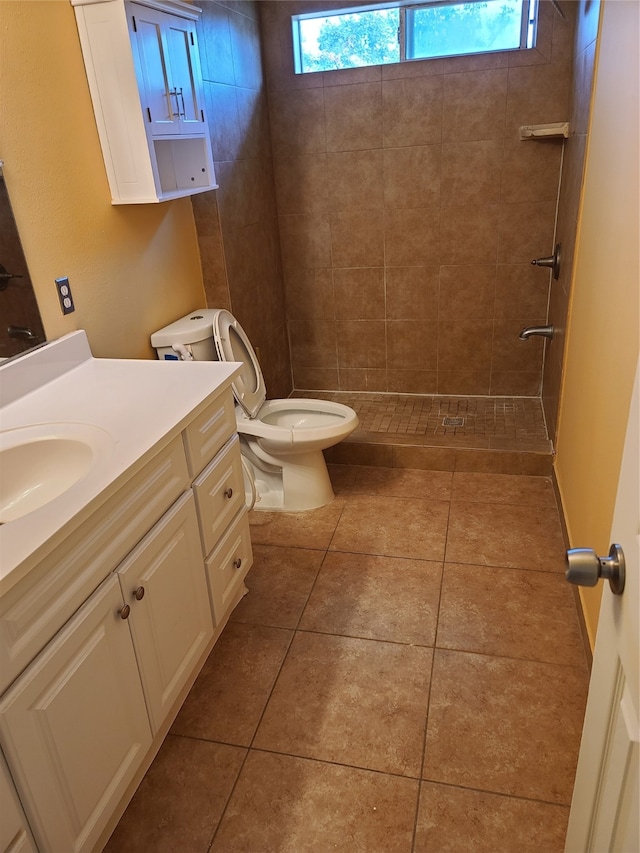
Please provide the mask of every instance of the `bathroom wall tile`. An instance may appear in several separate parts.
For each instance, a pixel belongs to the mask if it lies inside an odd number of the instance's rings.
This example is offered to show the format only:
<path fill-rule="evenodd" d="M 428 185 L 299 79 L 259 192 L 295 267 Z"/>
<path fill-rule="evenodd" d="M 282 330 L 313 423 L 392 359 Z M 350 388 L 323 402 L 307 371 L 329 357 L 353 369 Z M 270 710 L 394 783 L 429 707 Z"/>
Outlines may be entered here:
<path fill-rule="evenodd" d="M 382 144 L 382 125 L 381 120 L 382 110 L 381 83 L 361 83 L 357 84 L 328 87 L 324 89 L 327 151 L 343 151 L 380 148 Z"/>
<path fill-rule="evenodd" d="M 318 214 L 302 214 L 300 215 L 282 215 L 278 218 L 279 223 L 282 251 L 282 260 L 286 275 L 291 268 L 296 269 L 301 267 L 314 268 L 331 268 L 330 220 L 328 215 Z"/>
<path fill-rule="evenodd" d="M 388 375 L 388 390 L 398 393 L 415 394 L 433 394 L 437 393 L 437 371 L 434 369 L 429 370 L 417 369 L 390 369 L 387 371 Z"/>
<path fill-rule="evenodd" d="M 440 202 L 440 173 L 441 145 L 428 145 L 397 148 L 385 148 L 384 153 L 384 204 L 386 208 L 436 207 Z"/>
<path fill-rule="evenodd" d="M 436 370 L 438 365 L 438 323 L 434 321 L 406 320 L 389 320 L 387 324 L 387 364 L 389 369 L 396 370 Z"/>
<path fill-rule="evenodd" d="M 211 853 L 247 853 L 260 850 L 283 850 L 308 851 L 317 846 L 320 838 L 325 849 L 342 850 L 348 845 L 361 850 L 384 850 L 388 853 L 403 853 L 411 848 L 413 819 L 417 794 L 418 781 L 345 766 L 252 750 L 247 759 L 211 848 Z"/>
<path fill-rule="evenodd" d="M 564 806 L 521 799 L 461 788 L 422 782 L 414 849 L 415 853 L 429 853 L 436 850 L 440 853 L 457 853 L 461 850 L 473 850 L 478 853 L 517 850 L 521 853 L 538 853 L 541 849 L 551 853 L 563 853 L 569 809 Z"/>
<path fill-rule="evenodd" d="M 574 68 L 572 86 L 570 129 L 572 134 L 586 134 L 588 129 L 595 65 L 596 42 L 594 41 L 582 50 L 574 59 Z"/>
<path fill-rule="evenodd" d="M 393 466 L 399 468 L 406 468 L 439 471 L 453 471 L 455 466 L 455 451 L 450 448 L 424 447 L 393 447 Z"/>
<path fill-rule="evenodd" d="M 439 319 L 489 319 L 494 317 L 496 268 L 494 264 L 488 265 L 457 265 L 440 267 L 440 281 L 438 311 Z"/>
<path fill-rule="evenodd" d="M 238 117 L 240 132 L 240 139 L 237 156 L 241 158 L 246 157 L 252 157 L 271 156 L 271 142 L 270 127 L 267 103 L 262 88 L 260 90 L 236 87 L 236 94 Z"/>
<path fill-rule="evenodd" d="M 446 370 L 439 368 L 437 393 L 447 395 L 488 395 L 490 387 L 490 369 L 480 370 L 472 368 L 463 368 Z"/>
<path fill-rule="evenodd" d="M 171 853 L 176 850 L 189 851 L 206 850 L 218 824 L 245 758 L 246 750 L 228 745 L 168 735 L 105 848 L 106 853 L 133 853 L 145 849 L 152 849 L 158 853 Z"/>
<path fill-rule="evenodd" d="M 384 319 L 385 314 L 384 270 L 381 266 L 372 268 L 334 269 L 335 308 L 336 316 L 342 320 L 357 319 L 369 320 Z"/>
<path fill-rule="evenodd" d="M 229 84 L 234 84 L 235 80 L 229 24 L 229 11 L 217 3 L 208 3 L 196 25 L 198 37 L 198 44 L 203 80 Z"/>
<path fill-rule="evenodd" d="M 328 194 L 328 180 L 325 154 L 309 154 L 307 155 L 279 155 L 274 165 L 274 172 L 276 195 L 279 214 L 321 213 L 329 211 Z"/>
<path fill-rule="evenodd" d="M 439 560 L 443 558 L 449 506 L 445 501 L 366 496 L 347 496 L 344 509 L 330 546 L 331 550 L 430 560 Z"/>
<path fill-rule="evenodd" d="M 213 308 L 217 307 L 230 309 L 230 296 L 226 270 L 222 237 L 218 235 L 213 237 L 199 237 L 198 241 L 203 278 L 206 307 Z"/>
<path fill-rule="evenodd" d="M 323 320 L 306 320 L 304 321 L 288 321 L 292 357 L 296 365 L 320 368 L 337 368 L 336 327 L 335 321 Z"/>
<path fill-rule="evenodd" d="M 508 73 L 507 69 L 486 70 L 444 75 L 443 142 L 459 142 L 468 140 L 498 139 L 504 137 Z"/>
<path fill-rule="evenodd" d="M 493 322 L 484 320 L 443 320 L 438 323 L 438 371 L 448 371 L 460 369 L 461 363 L 474 364 L 474 371 L 490 367 L 493 330 Z"/>
<path fill-rule="evenodd" d="M 542 142 L 531 141 L 523 142 L 518 139 L 505 139 L 504 144 L 504 156 L 501 183 L 501 201 L 506 202 L 525 202 L 556 201 L 558 196 L 563 145 L 562 141 L 553 139 Z"/>
<path fill-rule="evenodd" d="M 308 599 L 324 557 L 324 551 L 318 550 L 261 545 L 253 545 L 254 563 L 245 580 L 249 591 L 233 611 L 230 621 L 249 624 L 283 628 L 296 628 Z"/>
<path fill-rule="evenodd" d="M 494 326 L 494 335 L 492 356 L 491 360 L 492 370 L 499 371 L 511 371 L 540 372 L 545 345 L 545 339 L 540 337 L 531 338 L 525 341 L 519 339 L 520 330 L 526 325 L 541 325 L 545 321 L 533 320 L 524 322 L 520 320 L 496 320 Z"/>
<path fill-rule="evenodd" d="M 553 236 L 556 202 L 543 202 L 529 203 L 503 204 L 500 208 L 498 255 L 498 263 L 528 263 L 534 258 L 550 255 L 553 251 Z"/>
<path fill-rule="evenodd" d="M 496 282 L 495 315 L 496 319 L 504 319 L 528 317 L 545 317 L 549 288 L 550 272 L 544 268 L 532 266 L 530 262 L 521 264 L 498 264 Z"/>
<path fill-rule="evenodd" d="M 292 268 L 287 271 L 285 278 L 285 292 L 287 316 L 293 321 L 300 320 L 310 321 L 317 320 L 333 320 L 335 316 L 335 308 L 333 278 L 333 269 L 301 268 Z"/>
<path fill-rule="evenodd" d="M 271 512 L 266 510 L 258 511 L 254 510 L 249 515 L 252 543 L 259 545 L 280 545 L 285 541 L 289 547 L 327 550 L 344 507 L 344 497 L 336 497 L 330 504 L 314 510 L 294 513 Z"/>
<path fill-rule="evenodd" d="M 576 20 L 576 53 L 580 52 L 595 40 L 597 36 L 601 7 L 601 0 L 589 0 L 589 2 L 582 3 L 578 5 Z"/>
<path fill-rule="evenodd" d="M 365 212 L 341 213 L 331 214 L 331 242 L 329 248 L 331 252 L 334 267 L 383 266 L 383 243 L 382 214 L 378 211 L 367 211 Z"/>
<path fill-rule="evenodd" d="M 436 208 L 414 208 L 412 209 L 387 209 L 384 213 L 384 239 L 385 263 L 389 266 L 426 266 L 438 263 L 440 251 L 440 210 Z"/>
<path fill-rule="evenodd" d="M 433 266 L 401 267 L 386 267 L 386 316 L 388 320 L 411 319 L 436 319 L 438 315 L 439 267 Z"/>
<path fill-rule="evenodd" d="M 260 89 L 262 85 L 262 66 L 260 48 L 260 35 L 258 21 L 243 14 L 230 13 L 228 20 L 234 71 L 235 85 L 247 88 Z"/>
<path fill-rule="evenodd" d="M 383 369 L 367 368 L 340 368 L 338 372 L 338 387 L 340 390 L 385 392 L 389 390 L 388 381 L 387 370 Z"/>
<path fill-rule="evenodd" d="M 588 681 L 586 669 L 436 649 L 429 715 L 423 776 L 429 780 L 565 805 L 570 803 L 581 733 Z"/>
<path fill-rule="evenodd" d="M 536 397 L 540 395 L 541 385 L 541 374 L 540 370 L 533 372 L 492 370 L 490 389 L 490 394 L 500 396 L 523 396 Z"/>
<path fill-rule="evenodd" d="M 509 64 L 509 51 L 500 51 L 491 53 L 466 55 L 446 57 L 441 59 L 443 72 L 445 74 L 480 71 L 483 71 L 500 68 L 507 68 Z"/>
<path fill-rule="evenodd" d="M 335 389 L 338 385 L 338 372 L 337 368 L 332 369 L 326 368 L 315 368 L 303 367 L 294 364 L 293 369 L 293 383 L 295 389 L 326 390 Z"/>
<path fill-rule="evenodd" d="M 375 83 L 381 81 L 381 66 L 369 66 L 354 68 L 339 69 L 322 72 L 323 85 L 326 87 L 364 83 Z"/>
<path fill-rule="evenodd" d="M 432 646 L 434 644 L 442 573 L 441 563 L 357 554 L 332 552 L 327 555 L 301 619 L 300 630 L 312 631 L 393 642 Z"/>
<path fill-rule="evenodd" d="M 447 544 L 446 562 L 452 562 L 532 569 L 550 572 L 564 572 L 564 542 L 555 508 L 478 503 L 457 501 L 452 503 Z"/>
<path fill-rule="evenodd" d="M 276 628 L 229 623 L 215 645 L 171 728 L 171 733 L 194 738 L 219 741 L 242 746 L 249 746 L 292 638 L 293 632 Z"/>
<path fill-rule="evenodd" d="M 431 649 L 392 643 L 318 634 L 298 632 L 294 639 L 254 740 L 254 747 L 413 777 L 419 774 L 432 656 Z M 324 663 L 330 655 L 331 667 Z"/>
<path fill-rule="evenodd" d="M 336 463 L 359 465 L 373 465 L 392 466 L 394 448 L 380 444 L 369 444 L 346 440 L 325 452 L 325 457 Z"/>
<path fill-rule="evenodd" d="M 407 146 L 418 146 L 441 142 L 442 134 L 442 75 L 429 76 L 406 77 L 399 79 L 383 79 L 382 86 L 383 120 L 383 146 L 393 148 Z"/>
<path fill-rule="evenodd" d="M 330 210 L 338 212 L 357 211 L 372 209 L 381 209 L 383 205 L 382 178 L 382 150 L 365 150 L 363 151 L 345 151 L 327 154 L 326 178 L 328 189 Z"/>
<path fill-rule="evenodd" d="M 438 75 L 443 75 L 445 67 L 445 60 L 440 58 L 425 60 L 417 60 L 409 62 L 399 63 L 392 63 L 382 66 L 382 80 L 391 80 Z"/>
<path fill-rule="evenodd" d="M 560 64 L 549 64 L 509 69 L 506 128 L 508 133 L 516 138 L 520 126 L 525 125 L 567 121 L 569 116 L 569 94 L 571 61 Z"/>
<path fill-rule="evenodd" d="M 441 243 L 440 252 L 441 263 L 447 265 L 482 264 L 491 264 L 496 262 L 498 247 L 498 230 L 501 207 L 497 205 L 468 205 L 443 208 L 441 221 L 440 236 Z"/>
<path fill-rule="evenodd" d="M 262 37 L 262 48 L 266 82 L 270 93 L 313 88 L 323 88 L 322 72 L 303 74 L 296 74 L 294 68 L 293 45 L 291 34 L 290 15 L 294 13 L 291 4 L 284 5 L 268 0 L 260 0 L 260 22 Z"/>
<path fill-rule="evenodd" d="M 504 140 L 500 139 L 485 139 L 467 142 L 450 142 L 442 144 L 442 203 L 444 207 L 468 204 L 488 204 L 500 201 L 500 185 Z"/>
<path fill-rule="evenodd" d="M 324 91 L 320 88 L 296 91 L 274 92 L 270 95 L 269 108 L 273 150 L 275 155 L 287 154 L 322 153 L 326 151 L 326 136 L 324 114 Z"/>
<path fill-rule="evenodd" d="M 205 104 L 211 136 L 212 155 L 215 162 L 233 160 L 236 156 L 240 147 L 241 134 L 239 116 L 237 106 L 236 88 L 232 85 L 209 82 L 204 82 L 204 88 Z"/>
<path fill-rule="evenodd" d="M 542 572 L 446 563 L 445 567 L 438 624 L 437 647 L 505 656 L 585 668 L 586 664 L 577 616 L 573 591 L 562 576 Z M 497 597 L 495 593 L 498 588 L 509 589 L 508 598 Z"/>
<path fill-rule="evenodd" d="M 374 368 L 381 369 L 386 368 L 386 338 L 384 320 L 346 320 L 336 322 L 336 331 L 338 362 L 339 368 Z"/>

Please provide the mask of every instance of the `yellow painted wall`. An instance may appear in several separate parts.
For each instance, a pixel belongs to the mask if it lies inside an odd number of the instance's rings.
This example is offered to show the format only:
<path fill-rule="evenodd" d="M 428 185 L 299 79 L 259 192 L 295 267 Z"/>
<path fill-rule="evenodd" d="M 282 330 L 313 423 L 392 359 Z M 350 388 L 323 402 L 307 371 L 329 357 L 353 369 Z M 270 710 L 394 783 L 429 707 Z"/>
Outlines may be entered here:
<path fill-rule="evenodd" d="M 601 555 L 607 553 L 639 343 L 639 168 L 638 21 L 639 4 L 604 0 L 602 12 L 601 30 L 581 215 L 579 221 L 572 298 L 568 323 L 565 368 L 557 441 L 556 472 L 572 547 L 594 547 Z M 602 584 L 595 588 L 580 588 L 590 640 L 593 647 L 598 618 Z"/>
<path fill-rule="evenodd" d="M 4 174 L 48 339 L 79 328 L 86 329 L 94 355 L 102 357 L 153 357 L 148 340 L 151 332 L 205 302 L 196 233 L 190 198 L 159 204 L 112 206 L 72 7 L 68 0 L 0 0 L 0 158 L 5 161 Z M 68 274 L 77 311 L 63 318 L 53 279 Z"/>

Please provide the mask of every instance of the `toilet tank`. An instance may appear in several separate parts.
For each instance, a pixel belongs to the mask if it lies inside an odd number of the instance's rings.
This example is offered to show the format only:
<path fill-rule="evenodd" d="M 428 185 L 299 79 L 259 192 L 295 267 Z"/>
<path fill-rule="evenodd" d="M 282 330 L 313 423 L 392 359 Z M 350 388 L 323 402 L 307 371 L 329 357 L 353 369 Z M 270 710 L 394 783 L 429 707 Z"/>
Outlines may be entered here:
<path fill-rule="evenodd" d="M 151 344 L 156 350 L 160 360 L 185 360 L 185 350 L 192 355 L 193 360 L 217 360 L 217 356 L 213 336 L 213 317 L 216 311 L 212 309 L 197 309 L 184 317 L 153 333 L 150 338 Z"/>

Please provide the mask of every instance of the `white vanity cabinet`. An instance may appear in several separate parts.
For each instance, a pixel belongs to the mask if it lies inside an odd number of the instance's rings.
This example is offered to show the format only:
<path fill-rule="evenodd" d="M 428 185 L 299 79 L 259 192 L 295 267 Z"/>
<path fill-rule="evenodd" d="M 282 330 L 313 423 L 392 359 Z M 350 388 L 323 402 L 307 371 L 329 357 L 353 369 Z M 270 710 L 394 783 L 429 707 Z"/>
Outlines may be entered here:
<path fill-rule="evenodd" d="M 87 76 L 113 203 L 159 202 L 217 188 L 204 100 L 204 92 L 195 25 L 201 9 L 180 0 L 70 0 L 74 6 Z"/>
<path fill-rule="evenodd" d="M 174 437 L 141 467 L 38 566 L 0 600 L 0 645 L 5 665 L 4 686 L 9 685 L 0 700 L 0 743 L 26 818 L 40 853 L 100 851 L 151 763 L 192 684 L 243 591 L 243 581 L 252 561 L 240 455 L 231 390 L 226 387 Z M 32 836 L 24 832 L 25 846 Z M 7 799 L 0 783 L 2 802 Z"/>

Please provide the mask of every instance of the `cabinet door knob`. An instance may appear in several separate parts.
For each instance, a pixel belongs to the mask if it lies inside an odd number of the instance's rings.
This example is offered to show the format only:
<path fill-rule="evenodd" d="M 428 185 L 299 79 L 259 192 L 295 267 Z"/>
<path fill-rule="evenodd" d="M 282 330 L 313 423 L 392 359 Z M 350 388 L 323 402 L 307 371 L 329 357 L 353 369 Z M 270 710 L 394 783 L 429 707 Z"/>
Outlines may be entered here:
<path fill-rule="evenodd" d="M 145 590 L 143 586 L 139 586 L 139 587 L 135 589 L 133 594 L 136 600 L 140 601 L 144 596 L 145 594 Z"/>
<path fill-rule="evenodd" d="M 130 612 L 130 605 L 126 604 L 118 611 L 121 618 L 121 619 L 125 620 L 129 618 Z"/>
<path fill-rule="evenodd" d="M 233 495 L 233 489 L 229 486 L 224 492 L 225 497 L 229 499 L 231 499 Z"/>
<path fill-rule="evenodd" d="M 241 567 L 242 563 L 242 559 L 241 558 L 237 558 L 233 561 L 233 565 L 235 569 L 239 569 Z"/>

